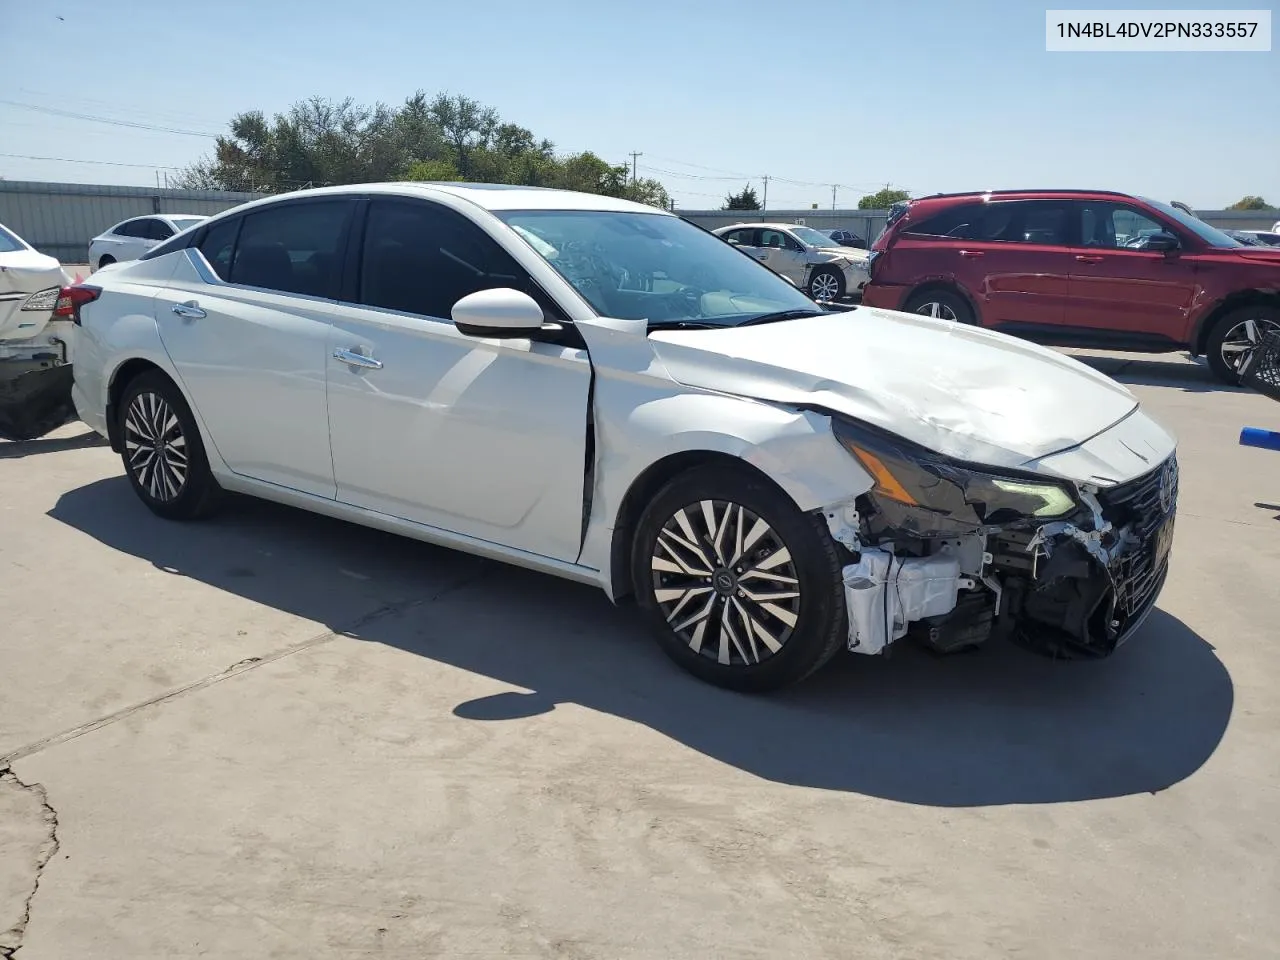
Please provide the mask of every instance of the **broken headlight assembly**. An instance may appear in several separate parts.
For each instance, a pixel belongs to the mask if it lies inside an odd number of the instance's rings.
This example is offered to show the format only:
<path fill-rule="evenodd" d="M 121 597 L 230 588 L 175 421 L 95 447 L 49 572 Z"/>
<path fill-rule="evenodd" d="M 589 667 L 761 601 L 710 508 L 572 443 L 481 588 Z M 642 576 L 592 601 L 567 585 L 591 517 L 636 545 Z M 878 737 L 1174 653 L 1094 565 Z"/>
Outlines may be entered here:
<path fill-rule="evenodd" d="M 835 437 L 875 480 L 868 496 L 886 526 L 919 538 L 948 537 L 1026 522 L 1044 522 L 1069 516 L 1081 509 L 1073 487 L 1034 475 L 992 471 L 984 466 L 956 461 L 878 429 L 837 417 L 831 418 Z"/>

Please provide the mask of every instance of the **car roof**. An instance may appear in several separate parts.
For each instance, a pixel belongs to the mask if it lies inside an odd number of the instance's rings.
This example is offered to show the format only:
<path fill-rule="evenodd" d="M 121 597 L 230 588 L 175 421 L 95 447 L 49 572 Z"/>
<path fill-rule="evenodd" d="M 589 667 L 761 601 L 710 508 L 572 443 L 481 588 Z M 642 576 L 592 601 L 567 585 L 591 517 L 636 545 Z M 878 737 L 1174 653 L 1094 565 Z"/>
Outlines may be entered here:
<path fill-rule="evenodd" d="M 788 230 L 798 226 L 806 226 L 803 224 L 792 224 L 776 222 L 741 222 L 717 228 L 717 231 L 725 230 L 749 228 L 760 228 L 780 230 Z"/>
<path fill-rule="evenodd" d="M 655 207 L 619 198 L 567 190 L 516 185 L 473 183 L 400 181 L 358 184 L 316 188 L 275 195 L 232 208 L 236 212 L 290 198 L 315 196 L 376 195 L 437 198 L 443 195 L 467 201 L 490 212 L 520 210 L 565 210 L 644 213 L 671 216 L 668 212 Z"/>
<path fill-rule="evenodd" d="M 1109 190 L 1065 188 L 1027 188 L 1019 189 L 986 190 L 950 193 L 940 193 L 913 198 L 910 202 L 912 206 L 923 204 L 929 206 L 948 206 L 962 202 L 983 201 L 991 199 L 1004 200 L 1035 199 L 1118 200 L 1141 201 L 1136 195 Z"/>

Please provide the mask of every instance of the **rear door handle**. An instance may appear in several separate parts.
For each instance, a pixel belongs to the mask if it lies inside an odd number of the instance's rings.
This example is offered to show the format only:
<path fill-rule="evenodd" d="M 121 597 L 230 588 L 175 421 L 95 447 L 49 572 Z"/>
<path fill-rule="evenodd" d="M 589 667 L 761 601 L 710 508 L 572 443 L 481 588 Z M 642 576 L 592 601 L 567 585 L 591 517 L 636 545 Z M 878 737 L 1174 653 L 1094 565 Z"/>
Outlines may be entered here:
<path fill-rule="evenodd" d="M 376 359 L 345 349 L 335 349 L 333 353 L 334 358 L 350 365 L 370 369 L 383 369 L 383 363 Z"/>
<path fill-rule="evenodd" d="M 171 309 L 174 314 L 187 319 L 196 319 L 203 318 L 207 316 L 206 312 L 200 308 L 197 301 L 193 300 L 185 303 L 174 304 Z"/>
<path fill-rule="evenodd" d="M 1075 260 L 1082 263 L 1094 264 L 1102 262 L 1104 258 L 1099 255 L 1076 255 Z"/>
<path fill-rule="evenodd" d="M 967 258 L 980 258 L 984 256 L 984 252 L 982 251 L 960 249 L 959 252 L 959 256 Z"/>

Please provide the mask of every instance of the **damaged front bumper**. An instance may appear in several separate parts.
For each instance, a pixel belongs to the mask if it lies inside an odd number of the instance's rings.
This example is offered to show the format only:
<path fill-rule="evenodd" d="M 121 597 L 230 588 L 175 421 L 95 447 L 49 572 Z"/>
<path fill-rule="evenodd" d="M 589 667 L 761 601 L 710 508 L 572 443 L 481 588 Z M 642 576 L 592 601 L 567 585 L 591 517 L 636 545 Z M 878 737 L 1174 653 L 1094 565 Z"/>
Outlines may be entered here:
<path fill-rule="evenodd" d="M 896 640 L 911 634 L 940 653 L 979 645 L 995 635 L 1055 657 L 1106 657 L 1139 628 L 1153 608 L 1166 579 L 1174 534 L 1178 485 L 1177 457 L 1172 453 L 1159 467 L 1130 481 L 1105 488 L 1081 486 L 1078 509 L 1069 516 L 1045 522 L 1025 518 L 1001 525 L 988 523 L 969 530 L 924 530 L 919 522 L 902 525 L 902 512 L 871 494 L 826 512 L 832 535 L 851 551 L 854 561 L 843 570 L 851 652 L 881 654 Z"/>

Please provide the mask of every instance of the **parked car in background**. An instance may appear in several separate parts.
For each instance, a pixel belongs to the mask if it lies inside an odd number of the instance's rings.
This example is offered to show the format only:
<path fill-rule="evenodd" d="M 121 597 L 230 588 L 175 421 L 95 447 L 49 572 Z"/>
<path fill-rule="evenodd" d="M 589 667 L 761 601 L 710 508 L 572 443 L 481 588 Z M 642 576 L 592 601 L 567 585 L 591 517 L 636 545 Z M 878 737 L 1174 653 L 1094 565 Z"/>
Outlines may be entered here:
<path fill-rule="evenodd" d="M 943 652 L 1004 637 L 1056 656 L 1106 657 L 1144 621 L 1164 583 L 1176 510 L 1175 440 L 1143 412 L 1130 390 L 1072 358 L 995 334 L 958 335 L 953 324 L 880 310 L 829 311 L 749 257 L 673 213 L 610 197 L 508 186 L 398 183 L 324 188 L 250 202 L 64 293 L 59 311 L 77 322 L 75 400 L 83 418 L 119 452 L 134 492 L 155 515 L 183 521 L 209 514 L 224 491 L 238 491 L 599 586 L 615 601 L 633 595 L 668 656 L 701 679 L 735 689 L 768 690 L 805 678 L 842 648 L 876 655 L 910 631 Z"/>
<path fill-rule="evenodd" d="M 791 281 L 816 301 L 834 301 L 861 291 L 868 279 L 867 266 L 869 255 L 866 251 L 841 246 L 828 235 L 803 225 L 775 223 L 741 223 L 718 228 L 712 232 Z"/>
<path fill-rule="evenodd" d="M 0 225 L 0 437 L 10 440 L 28 440 L 44 435 L 75 415 L 70 396 L 72 381 L 68 343 L 70 322 L 53 322 L 52 316 L 61 288 L 72 281 L 57 259 L 40 253 L 15 233 Z"/>
<path fill-rule="evenodd" d="M 1245 244 L 1257 246 L 1280 246 L 1280 233 L 1262 231 L 1226 230 L 1225 233 Z"/>
<path fill-rule="evenodd" d="M 91 272 L 111 263 L 135 260 L 151 249 L 181 232 L 206 220 L 205 216 L 186 214 L 157 214 L 133 218 L 120 222 L 91 240 L 88 250 L 88 261 Z"/>
<path fill-rule="evenodd" d="M 851 231 L 840 229 L 828 231 L 828 234 L 838 245 L 853 248 L 866 249 L 868 245 L 866 240 L 857 234 Z"/>
<path fill-rule="evenodd" d="M 1280 248 L 1246 245 L 1173 205 L 1111 191 L 1025 190 L 939 195 L 895 204 L 884 233 L 875 241 L 863 303 L 989 327 L 1045 344 L 1149 352 L 1187 350 L 1194 356 L 1204 355 L 1221 382 L 1236 383 L 1239 365 L 1265 333 L 1280 327 Z"/>

